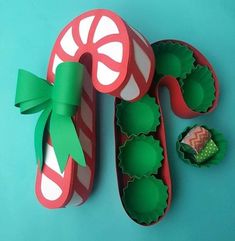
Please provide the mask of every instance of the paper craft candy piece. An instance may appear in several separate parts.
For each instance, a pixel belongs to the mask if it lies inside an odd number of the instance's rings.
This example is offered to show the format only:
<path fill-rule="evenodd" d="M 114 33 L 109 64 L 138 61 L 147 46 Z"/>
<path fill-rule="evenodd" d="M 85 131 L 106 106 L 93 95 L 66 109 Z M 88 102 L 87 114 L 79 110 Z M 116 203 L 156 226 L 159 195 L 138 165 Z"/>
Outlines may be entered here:
<path fill-rule="evenodd" d="M 196 162 L 200 163 L 205 161 L 214 156 L 218 151 L 219 150 L 217 146 L 211 138 L 206 144 L 202 150 L 196 155 L 194 156 L 196 160 Z"/>
<path fill-rule="evenodd" d="M 155 65 L 153 50 L 145 38 L 114 13 L 110 11 L 100 9 L 87 12 L 74 19 L 63 29 L 55 43 L 50 59 L 48 69 L 47 79 L 50 83 L 54 83 L 56 70 L 59 65 L 64 62 L 79 62 L 86 67 L 81 94 L 81 102 L 77 111 L 73 117 L 74 124 L 84 153 L 86 166 L 78 165 L 69 155 L 65 167 L 60 170 L 58 163 L 58 159 L 49 134 L 46 138 L 46 142 L 43 149 L 44 157 L 44 163 L 42 170 L 38 167 L 36 182 L 36 194 L 41 204 L 48 208 L 58 208 L 70 205 L 80 205 L 86 201 L 91 191 L 93 183 L 96 157 L 96 114 L 96 95 L 93 85 L 100 92 L 105 93 L 130 101 L 135 101 L 142 97 L 148 90 L 153 78 Z"/>
<path fill-rule="evenodd" d="M 185 144 L 192 148 L 196 153 L 199 153 L 211 137 L 211 135 L 209 131 L 204 128 L 200 126 L 195 126 L 197 127 L 192 128 L 186 136 L 182 139 L 181 143 Z"/>
<path fill-rule="evenodd" d="M 186 151 L 181 142 L 181 141 L 194 126 L 189 126 L 185 128 L 185 129 L 178 137 L 176 144 L 176 148 L 179 158 L 189 165 L 192 165 L 196 167 L 209 167 L 213 165 L 215 165 L 221 162 L 224 158 L 226 154 L 227 148 L 227 142 L 225 139 L 223 134 L 214 129 L 211 129 L 206 126 L 202 127 L 206 129 L 211 133 L 211 138 L 206 144 L 202 150 L 197 154 L 193 154 Z"/>

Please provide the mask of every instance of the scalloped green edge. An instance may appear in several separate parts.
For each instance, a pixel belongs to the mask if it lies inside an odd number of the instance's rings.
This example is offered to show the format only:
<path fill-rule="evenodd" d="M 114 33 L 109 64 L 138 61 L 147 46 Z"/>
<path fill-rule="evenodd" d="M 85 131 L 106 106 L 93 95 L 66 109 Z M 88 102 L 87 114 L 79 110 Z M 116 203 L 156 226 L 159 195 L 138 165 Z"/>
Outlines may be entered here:
<path fill-rule="evenodd" d="M 122 201 L 125 208 L 130 217 L 135 220 L 139 223 L 149 224 L 158 220 L 163 214 L 167 206 L 168 194 L 168 188 L 163 182 L 161 179 L 158 179 L 153 176 L 148 176 L 150 177 L 144 177 L 140 179 L 134 179 L 128 182 L 126 187 L 123 190 L 123 192 Z M 141 213 L 141 211 L 135 210 L 132 209 L 134 205 L 129 206 L 128 200 L 127 200 L 130 196 L 136 200 L 140 201 L 142 198 L 142 202 L 144 200 L 148 200 L 149 201 L 153 196 L 148 193 L 149 197 L 146 197 L 147 188 L 148 184 L 146 187 L 141 186 L 141 191 L 136 198 L 134 195 L 130 193 L 128 198 L 128 192 L 131 187 L 138 184 L 140 184 L 136 182 L 141 182 L 146 181 L 144 180 L 151 181 L 158 186 L 160 192 L 161 192 L 159 196 L 156 198 L 159 203 L 160 204 L 157 204 L 155 209 L 146 213 Z M 149 203 L 146 203 L 144 204 L 148 206 L 149 208 Z M 144 196 L 145 199 L 143 199 Z"/>
<path fill-rule="evenodd" d="M 158 170 L 162 165 L 163 155 L 163 150 L 161 146 L 160 145 L 160 141 L 155 139 L 151 136 L 140 135 L 140 136 L 133 137 L 132 139 L 126 141 L 123 145 L 119 147 L 119 153 L 118 157 L 119 161 L 119 166 L 122 170 L 123 173 L 136 178 L 140 178 L 144 176 L 148 176 L 152 174 L 157 174 Z M 145 168 L 143 166 L 143 161 L 142 162 L 142 168 L 138 169 L 138 163 L 135 163 L 136 159 L 140 161 L 142 160 L 138 159 L 141 155 L 147 155 L 151 153 L 144 153 L 141 151 L 141 147 L 144 143 L 148 143 L 154 147 L 155 148 L 152 149 L 156 151 L 155 158 L 155 165 L 152 160 L 150 163 L 150 157 L 147 157 L 147 160 L 143 158 L 143 160 L 147 161 L 145 162 L 147 165 L 152 164 L 154 165 L 151 167 Z M 128 161 L 125 156 L 129 147 L 130 149 L 132 144 L 136 142 L 144 142 L 135 148 L 137 153 L 136 152 L 137 157 L 133 158 L 134 159 L 132 163 L 134 166 L 130 168 L 130 162 L 127 168 L 127 165 L 125 165 Z"/>
<path fill-rule="evenodd" d="M 119 104 L 116 105 L 116 112 L 117 124 L 120 128 L 122 133 L 123 133 L 129 137 L 131 136 L 135 136 L 141 134 L 148 134 L 149 132 L 156 131 L 156 130 L 160 123 L 160 110 L 159 105 L 155 102 L 155 98 L 148 95 L 146 95 L 139 100 L 133 103 L 125 101 L 122 100 Z M 135 132 L 129 130 L 128 126 L 127 128 L 125 124 L 128 117 L 128 111 L 126 114 L 124 110 L 128 107 L 131 108 L 131 106 L 137 105 L 142 102 L 147 104 L 152 110 L 153 112 L 153 116 L 154 120 L 152 124 L 149 128 L 145 130 L 143 129 Z M 142 117 L 144 117 L 145 121 L 147 117 L 140 113 L 138 117 L 138 113 L 136 117 L 138 120 Z M 133 120 L 131 124 L 129 126 L 132 126 L 137 122 Z"/>
<path fill-rule="evenodd" d="M 186 46 L 179 43 L 176 43 L 169 41 L 165 42 L 163 42 L 152 44 L 152 46 L 155 56 L 156 60 L 156 74 L 164 76 L 168 75 L 172 76 L 176 78 L 185 78 L 187 74 L 188 74 L 194 69 L 194 65 L 195 59 L 193 56 L 193 51 L 191 50 Z M 167 55 L 168 54 L 172 54 L 176 56 L 176 58 L 170 59 L 166 56 L 164 58 L 164 54 Z M 176 67 L 181 68 L 181 73 L 175 73 L 177 72 Z M 179 65 L 174 68 L 172 67 L 175 65 Z M 165 69 L 169 69 L 167 68 L 171 68 L 170 71 Z M 160 69 L 160 72 L 157 70 Z M 161 63 L 161 59 L 162 61 L 163 63 Z M 164 63 L 165 61 L 166 63 L 165 65 Z M 178 57 L 178 62 L 177 60 Z"/>
<path fill-rule="evenodd" d="M 211 138 L 215 143 L 218 146 L 219 150 L 215 155 L 206 161 L 202 163 L 197 163 L 190 159 L 190 155 L 186 154 L 188 153 L 183 152 L 180 141 L 181 141 L 184 135 L 191 129 L 198 125 L 193 125 L 195 126 L 186 127 L 183 132 L 179 135 L 176 144 L 176 148 L 179 158 L 185 162 L 186 163 L 192 165 L 196 167 L 210 167 L 211 165 L 215 165 L 219 163 L 224 159 L 227 149 L 227 142 L 224 138 L 223 134 L 214 129 L 211 129 L 204 125 L 200 125 L 203 127 L 209 131 L 211 131 L 210 132 L 212 136 Z"/>
<path fill-rule="evenodd" d="M 191 73 L 187 75 L 184 79 L 180 79 L 179 81 L 185 101 L 189 108 L 197 112 L 207 112 L 213 104 L 213 103 L 215 99 L 215 91 L 214 81 L 212 73 L 207 66 L 197 65 L 192 71 Z M 198 95 L 198 92 L 196 92 L 195 89 L 193 93 L 191 91 L 189 94 L 189 91 L 185 92 L 185 86 L 187 86 L 187 81 L 191 80 L 189 78 L 196 79 L 200 82 L 203 83 L 203 87 L 204 91 L 206 94 L 204 97 L 203 103 L 195 107 L 190 102 L 188 99 L 192 98 L 192 94 L 194 93 L 194 94 Z M 194 98 L 198 99 L 198 96 Z"/>

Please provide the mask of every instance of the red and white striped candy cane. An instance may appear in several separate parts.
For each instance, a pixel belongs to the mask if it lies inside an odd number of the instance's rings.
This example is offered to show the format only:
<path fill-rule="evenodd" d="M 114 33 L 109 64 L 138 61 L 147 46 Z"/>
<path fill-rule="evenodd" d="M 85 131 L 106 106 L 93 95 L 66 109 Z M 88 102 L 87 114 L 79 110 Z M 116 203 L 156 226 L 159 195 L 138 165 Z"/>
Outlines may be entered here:
<path fill-rule="evenodd" d="M 91 191 L 94 177 L 96 152 L 96 129 L 95 125 L 96 95 L 93 85 L 98 91 L 112 95 L 128 101 L 135 101 L 142 97 L 148 90 L 151 84 L 155 67 L 153 51 L 149 43 L 135 30 L 129 26 L 119 17 L 113 12 L 106 10 L 92 10 L 81 15 L 68 24 L 62 31 L 57 39 L 50 58 L 47 78 L 50 82 L 54 82 L 54 76 L 56 68 L 61 62 L 70 61 L 78 61 L 84 64 L 88 68 L 83 87 L 81 105 L 74 119 L 77 130 L 85 156 L 87 164 L 85 168 L 79 166 L 69 157 L 65 171 L 61 174 L 54 151 L 49 136 L 46 146 L 45 164 L 42 173 L 38 167 L 36 183 L 36 194 L 41 204 L 49 208 L 55 208 L 64 207 L 68 205 L 79 205 L 86 201 Z"/>

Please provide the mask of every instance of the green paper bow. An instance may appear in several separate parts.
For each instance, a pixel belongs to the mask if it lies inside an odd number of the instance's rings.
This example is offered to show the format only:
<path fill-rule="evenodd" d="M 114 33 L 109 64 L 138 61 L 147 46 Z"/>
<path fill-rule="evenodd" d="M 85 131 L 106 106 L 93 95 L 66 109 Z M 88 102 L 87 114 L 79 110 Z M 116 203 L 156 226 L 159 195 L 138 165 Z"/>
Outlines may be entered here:
<path fill-rule="evenodd" d="M 15 106 L 20 108 L 21 114 L 32 114 L 44 110 L 40 116 L 36 125 L 34 141 L 37 161 L 41 162 L 40 163 L 41 170 L 44 162 L 43 141 L 45 135 L 46 127 L 48 127 L 52 142 L 61 172 L 63 172 L 66 166 L 68 157 L 71 156 L 76 162 L 82 166 L 86 166 L 86 163 L 83 152 L 75 127 L 71 118 L 76 112 L 81 100 L 81 94 L 83 79 L 83 65 L 79 63 L 70 62 L 66 62 L 59 64 L 56 70 L 54 86 L 46 80 L 42 79 L 25 70 L 19 70 L 16 93 Z"/>

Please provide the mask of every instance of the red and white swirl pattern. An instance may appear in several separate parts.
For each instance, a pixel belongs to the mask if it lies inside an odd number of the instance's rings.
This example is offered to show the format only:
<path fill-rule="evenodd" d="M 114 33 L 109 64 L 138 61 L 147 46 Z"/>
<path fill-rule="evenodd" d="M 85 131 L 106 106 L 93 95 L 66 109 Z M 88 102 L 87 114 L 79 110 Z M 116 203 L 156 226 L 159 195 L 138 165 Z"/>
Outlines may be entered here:
<path fill-rule="evenodd" d="M 60 173 L 54 150 L 49 138 L 46 148 L 45 164 L 42 173 L 38 168 L 36 183 L 36 193 L 39 200 L 43 205 L 49 208 L 57 208 L 71 205 L 79 205 L 87 199 L 91 191 L 94 177 L 95 165 L 96 132 L 95 121 L 95 112 L 96 106 L 94 86 L 97 90 L 103 93 L 107 93 L 125 100 L 134 101 L 142 97 L 148 90 L 151 84 L 154 72 L 154 55 L 150 44 L 135 30 L 127 25 L 122 19 L 112 12 L 107 10 L 94 10 L 83 14 L 75 19 L 66 26 L 59 36 L 53 49 L 49 63 L 48 72 L 48 80 L 53 83 L 56 67 L 61 63 L 66 61 L 79 62 L 83 63 L 87 69 L 83 87 L 81 105 L 74 119 L 77 130 L 85 156 L 87 164 L 85 168 L 78 166 L 70 157 L 64 173 Z"/>

